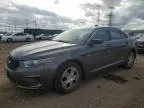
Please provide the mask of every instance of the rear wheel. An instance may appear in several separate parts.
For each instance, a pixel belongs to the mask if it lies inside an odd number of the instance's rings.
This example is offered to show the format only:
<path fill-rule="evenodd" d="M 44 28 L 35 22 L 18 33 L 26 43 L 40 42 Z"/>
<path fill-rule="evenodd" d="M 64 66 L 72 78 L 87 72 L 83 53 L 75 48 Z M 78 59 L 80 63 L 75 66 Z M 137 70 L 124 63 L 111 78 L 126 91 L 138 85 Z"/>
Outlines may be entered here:
<path fill-rule="evenodd" d="M 80 84 L 81 78 L 82 77 L 81 74 L 81 69 L 78 64 L 71 62 L 67 62 L 69 63 L 66 63 L 59 68 L 58 71 L 59 72 L 56 80 L 56 89 L 59 93 L 66 94 L 73 92 Z"/>
<path fill-rule="evenodd" d="M 121 66 L 126 69 L 131 69 L 133 67 L 135 60 L 135 56 L 134 52 L 130 52 L 127 57 L 123 65 Z"/>
<path fill-rule="evenodd" d="M 12 40 L 13 39 L 9 38 L 7 40 L 8 43 L 12 42 Z"/>
<path fill-rule="evenodd" d="M 42 40 L 42 37 L 39 37 L 39 40 Z"/>
<path fill-rule="evenodd" d="M 26 38 L 26 40 L 28 43 L 31 39 L 30 38 Z"/>

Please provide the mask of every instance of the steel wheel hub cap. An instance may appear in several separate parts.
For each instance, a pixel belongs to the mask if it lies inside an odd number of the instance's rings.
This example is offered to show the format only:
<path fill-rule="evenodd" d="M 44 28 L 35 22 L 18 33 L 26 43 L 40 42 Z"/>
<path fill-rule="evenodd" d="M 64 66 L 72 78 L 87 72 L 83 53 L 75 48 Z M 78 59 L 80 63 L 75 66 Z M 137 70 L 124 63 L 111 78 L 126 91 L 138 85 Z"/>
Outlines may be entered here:
<path fill-rule="evenodd" d="M 79 70 L 75 67 L 70 67 L 68 68 L 64 71 L 62 76 L 61 79 L 61 83 L 63 88 L 66 89 L 70 89 L 77 85 L 77 84 L 79 77 Z"/>
<path fill-rule="evenodd" d="M 128 64 L 129 66 L 133 65 L 134 61 L 134 55 L 132 53 L 130 56 L 129 54 L 128 60 Z"/>

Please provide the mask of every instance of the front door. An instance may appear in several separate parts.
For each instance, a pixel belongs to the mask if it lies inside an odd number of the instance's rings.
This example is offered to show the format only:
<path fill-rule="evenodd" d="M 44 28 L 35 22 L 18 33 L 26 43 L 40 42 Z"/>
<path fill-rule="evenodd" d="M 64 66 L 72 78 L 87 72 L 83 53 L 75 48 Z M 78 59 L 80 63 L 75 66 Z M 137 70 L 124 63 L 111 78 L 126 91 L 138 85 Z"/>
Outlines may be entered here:
<path fill-rule="evenodd" d="M 93 44 L 92 46 L 88 46 L 88 44 L 85 48 L 85 54 L 83 56 L 84 60 L 83 58 L 85 64 L 88 68 L 88 71 L 92 71 L 93 73 L 93 71 L 103 67 L 110 64 L 112 60 L 113 55 L 112 54 L 111 47 L 109 47 L 109 45 L 111 42 L 109 36 L 109 34 L 106 29 L 99 29 L 95 31 L 91 37 L 90 40 L 95 39 L 99 39 L 103 41 L 103 43 L 101 44 Z"/>

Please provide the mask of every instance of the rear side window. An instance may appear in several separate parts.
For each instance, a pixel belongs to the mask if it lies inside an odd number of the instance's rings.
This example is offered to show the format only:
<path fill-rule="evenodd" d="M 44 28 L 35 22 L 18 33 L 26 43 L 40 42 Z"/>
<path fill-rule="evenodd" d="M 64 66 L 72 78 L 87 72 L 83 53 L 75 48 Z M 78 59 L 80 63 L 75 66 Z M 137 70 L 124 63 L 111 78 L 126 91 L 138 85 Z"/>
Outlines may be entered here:
<path fill-rule="evenodd" d="M 110 35 L 112 40 L 118 40 L 127 38 L 125 34 L 119 31 L 120 30 L 111 29 L 110 31 Z"/>
<path fill-rule="evenodd" d="M 25 33 L 23 33 L 23 35 L 28 35 Z"/>
<path fill-rule="evenodd" d="M 17 36 L 18 36 L 22 34 L 18 33 L 16 34 L 14 35 Z"/>
<path fill-rule="evenodd" d="M 100 39 L 104 41 L 108 41 L 109 40 L 109 36 L 107 32 L 107 30 L 103 29 L 99 30 L 98 30 L 93 34 L 93 38 L 91 39 Z"/>

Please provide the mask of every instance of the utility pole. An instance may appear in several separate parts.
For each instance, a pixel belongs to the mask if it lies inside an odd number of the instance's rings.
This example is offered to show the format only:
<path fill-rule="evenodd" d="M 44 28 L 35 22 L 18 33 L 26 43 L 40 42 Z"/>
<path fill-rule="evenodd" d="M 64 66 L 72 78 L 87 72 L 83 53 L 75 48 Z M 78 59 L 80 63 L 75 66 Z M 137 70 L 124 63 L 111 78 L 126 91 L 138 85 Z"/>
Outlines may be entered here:
<path fill-rule="evenodd" d="M 26 23 L 26 28 L 30 27 L 29 26 L 29 22 L 27 18 Z"/>
<path fill-rule="evenodd" d="M 35 30 L 37 28 L 37 24 L 36 20 L 34 20 Z"/>
<path fill-rule="evenodd" d="M 17 26 L 15 21 L 14 28 L 14 32 L 18 31 L 17 30 Z"/>
<path fill-rule="evenodd" d="M 9 31 L 11 30 L 11 25 L 9 24 L 8 23 Z"/>
<path fill-rule="evenodd" d="M 15 33 L 17 31 L 17 27 L 15 23 L 15 31 L 14 29 Z"/>
<path fill-rule="evenodd" d="M 34 35 L 34 39 L 37 33 L 36 29 L 37 27 L 36 17 L 34 20 L 34 26 L 35 30 L 33 31 L 35 31 L 33 35 Z"/>
<path fill-rule="evenodd" d="M 37 28 L 37 24 L 36 17 L 34 16 L 32 21 L 34 24 L 34 28 L 36 29 Z"/>
<path fill-rule="evenodd" d="M 110 8 L 109 6 L 110 12 L 111 13 L 107 16 L 109 17 L 109 21 L 108 25 L 111 26 L 112 26 L 113 13 L 113 10 L 115 8 L 111 6 Z"/>
<path fill-rule="evenodd" d="M 100 14 L 101 16 L 100 10 L 101 6 L 98 4 L 96 5 L 97 11 L 97 23 L 98 27 L 100 23 Z"/>
<path fill-rule="evenodd" d="M 2 32 L 2 26 L 0 24 L 0 32 Z"/>

